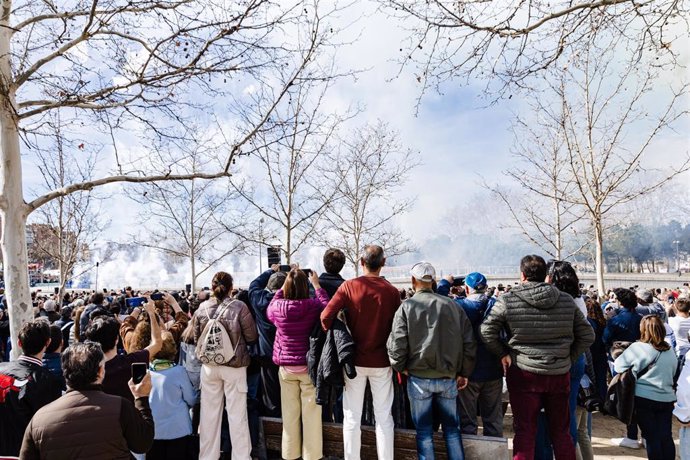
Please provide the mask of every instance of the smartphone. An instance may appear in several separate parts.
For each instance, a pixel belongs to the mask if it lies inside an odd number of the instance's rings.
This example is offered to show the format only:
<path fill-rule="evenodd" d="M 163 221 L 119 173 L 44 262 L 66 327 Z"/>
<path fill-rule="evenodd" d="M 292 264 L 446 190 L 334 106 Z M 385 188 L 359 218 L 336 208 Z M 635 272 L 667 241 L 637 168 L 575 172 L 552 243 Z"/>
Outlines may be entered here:
<path fill-rule="evenodd" d="M 54 287 L 54 293 L 57 294 L 59 293 L 59 287 Z"/>
<path fill-rule="evenodd" d="M 279 267 L 279 271 L 283 272 L 287 272 L 286 273 L 291 271 L 291 266 L 289 265 L 280 265 Z"/>
<path fill-rule="evenodd" d="M 156 301 L 163 300 L 164 296 L 164 293 L 160 292 L 156 292 L 156 293 L 151 294 L 150 298 L 152 299 L 150 300 Z"/>
<path fill-rule="evenodd" d="M 192 285 L 190 284 L 186 284 L 185 287 L 185 289 L 188 294 L 192 292 L 191 291 Z"/>
<path fill-rule="evenodd" d="M 131 368 L 131 376 L 134 383 L 137 384 L 141 382 L 144 378 L 147 372 L 147 363 L 132 363 Z"/>
<path fill-rule="evenodd" d="M 454 280 L 452 286 L 455 287 L 459 287 L 464 285 L 464 277 L 454 277 Z"/>
<path fill-rule="evenodd" d="M 146 303 L 146 298 L 144 297 L 132 297 L 134 298 L 130 298 L 126 299 L 127 307 L 132 308 L 140 307 Z"/>
<path fill-rule="evenodd" d="M 301 269 L 301 270 L 307 277 L 308 279 L 311 276 L 312 270 L 310 269 Z"/>

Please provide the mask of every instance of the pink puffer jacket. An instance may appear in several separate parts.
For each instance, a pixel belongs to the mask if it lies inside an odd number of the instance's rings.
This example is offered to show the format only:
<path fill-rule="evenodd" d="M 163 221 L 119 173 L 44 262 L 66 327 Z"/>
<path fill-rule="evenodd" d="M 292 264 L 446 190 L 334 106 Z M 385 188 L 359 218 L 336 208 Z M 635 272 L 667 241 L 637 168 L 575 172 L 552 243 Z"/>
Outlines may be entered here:
<path fill-rule="evenodd" d="M 316 298 L 311 299 L 289 300 L 284 298 L 283 290 L 279 289 L 276 293 L 267 309 L 267 317 L 277 328 L 276 336 L 273 348 L 273 360 L 276 365 L 283 366 L 298 366 L 307 364 L 307 355 L 309 348 L 309 337 L 312 330 L 319 320 L 320 314 L 329 301 L 328 295 L 324 289 L 317 289 L 315 293 Z"/>

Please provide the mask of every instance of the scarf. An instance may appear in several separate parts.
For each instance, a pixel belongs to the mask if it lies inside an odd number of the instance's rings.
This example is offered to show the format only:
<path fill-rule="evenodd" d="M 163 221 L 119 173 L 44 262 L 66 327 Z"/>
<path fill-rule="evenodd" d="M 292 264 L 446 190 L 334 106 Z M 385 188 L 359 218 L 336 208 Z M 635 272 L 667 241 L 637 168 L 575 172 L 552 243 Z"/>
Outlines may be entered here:
<path fill-rule="evenodd" d="M 170 360 L 162 359 L 155 359 L 151 362 L 150 366 L 150 370 L 155 371 L 159 371 L 168 369 L 173 367 L 177 364 Z"/>

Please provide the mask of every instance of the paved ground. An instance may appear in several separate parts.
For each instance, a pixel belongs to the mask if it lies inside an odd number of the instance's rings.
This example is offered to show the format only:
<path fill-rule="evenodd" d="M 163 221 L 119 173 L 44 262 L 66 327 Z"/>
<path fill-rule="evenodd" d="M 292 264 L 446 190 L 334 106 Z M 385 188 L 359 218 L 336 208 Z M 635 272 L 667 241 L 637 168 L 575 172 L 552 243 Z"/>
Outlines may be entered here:
<path fill-rule="evenodd" d="M 647 458 L 645 449 L 631 449 L 613 446 L 610 441 L 611 438 L 618 438 L 625 435 L 625 429 L 624 425 L 613 417 L 607 417 L 597 413 L 593 417 L 593 436 L 592 443 L 596 460 L 606 460 L 613 459 L 618 460 L 643 459 Z M 504 425 L 505 435 L 509 440 L 509 445 L 512 450 L 512 415 L 509 408 L 504 419 L 505 423 Z M 677 457 L 675 458 L 680 459 L 678 447 L 678 433 L 679 425 L 674 424 L 674 438 L 676 441 Z"/>

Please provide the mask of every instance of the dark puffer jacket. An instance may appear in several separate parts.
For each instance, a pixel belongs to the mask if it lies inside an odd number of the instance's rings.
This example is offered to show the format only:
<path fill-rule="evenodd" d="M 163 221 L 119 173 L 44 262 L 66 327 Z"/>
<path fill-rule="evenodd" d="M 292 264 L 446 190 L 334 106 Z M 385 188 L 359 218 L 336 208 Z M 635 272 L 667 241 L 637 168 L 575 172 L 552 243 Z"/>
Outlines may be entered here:
<path fill-rule="evenodd" d="M 513 362 L 522 370 L 537 374 L 548 375 L 561 375 L 567 373 L 577 358 L 588 349 L 594 340 L 594 332 L 570 295 L 559 291 L 556 287 L 546 283 L 532 282 L 525 282 L 508 293 L 500 296 L 480 328 L 483 341 L 491 352 L 500 357 L 510 354 Z M 503 329 L 507 331 L 509 339 L 507 345 L 500 340 L 500 334 Z"/>
<path fill-rule="evenodd" d="M 351 379 L 356 378 L 356 372 L 354 364 L 355 352 L 355 344 L 344 322 L 335 318 L 330 329 L 325 333 L 319 324 L 314 328 L 310 337 L 310 344 L 308 358 L 308 370 L 310 378 L 316 389 L 316 403 L 320 405 L 328 404 L 331 387 L 341 388 L 345 385 L 343 373 Z"/>
<path fill-rule="evenodd" d="M 277 328 L 276 337 L 273 349 L 273 362 L 280 366 L 298 366 L 307 364 L 307 354 L 309 350 L 309 340 L 310 334 L 318 320 L 322 311 L 328 303 L 329 297 L 324 289 L 319 289 L 315 291 L 316 298 L 293 300 L 285 299 L 281 288 L 276 293 L 267 310 L 267 317 Z"/>
<path fill-rule="evenodd" d="M 68 460 L 74 459 L 95 460 L 99 459 L 128 460 L 132 458 L 130 452 L 145 453 L 150 449 L 154 438 L 154 424 L 147 398 L 138 398 L 134 405 L 124 398 L 104 393 L 99 386 L 95 385 L 87 389 L 79 391 L 69 391 L 62 397 L 38 411 L 27 427 L 22 446 L 20 458 L 27 460 L 41 459 Z"/>

